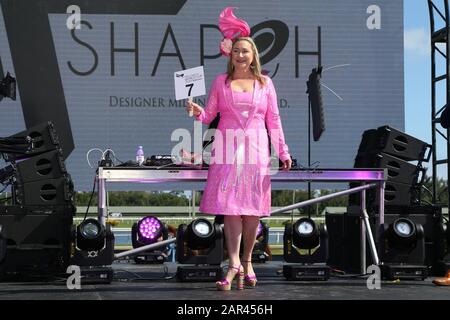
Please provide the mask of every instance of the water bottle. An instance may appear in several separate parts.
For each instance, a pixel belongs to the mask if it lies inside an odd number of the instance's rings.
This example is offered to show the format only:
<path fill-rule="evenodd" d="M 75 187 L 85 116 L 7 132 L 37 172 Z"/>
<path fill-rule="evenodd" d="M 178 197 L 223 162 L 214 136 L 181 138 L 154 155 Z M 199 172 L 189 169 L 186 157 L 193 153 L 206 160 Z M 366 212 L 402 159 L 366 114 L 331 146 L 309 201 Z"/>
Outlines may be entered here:
<path fill-rule="evenodd" d="M 142 146 L 139 146 L 137 151 L 136 154 L 136 162 L 140 165 L 142 165 L 144 163 L 145 159 L 143 148 Z"/>

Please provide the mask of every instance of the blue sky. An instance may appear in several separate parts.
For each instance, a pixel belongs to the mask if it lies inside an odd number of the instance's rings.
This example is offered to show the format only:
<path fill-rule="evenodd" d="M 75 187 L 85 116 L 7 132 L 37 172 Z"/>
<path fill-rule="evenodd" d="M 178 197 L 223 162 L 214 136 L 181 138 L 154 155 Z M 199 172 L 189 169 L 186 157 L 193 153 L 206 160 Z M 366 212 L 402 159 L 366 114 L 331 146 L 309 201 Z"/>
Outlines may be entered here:
<path fill-rule="evenodd" d="M 431 75 L 430 40 L 430 27 L 428 9 L 428 5 L 426 0 L 404 0 L 404 35 L 405 95 L 405 132 L 421 140 L 431 143 Z M 438 150 L 437 154 L 439 159 L 445 157 L 446 151 L 444 140 L 440 138 L 438 141 Z M 437 96 L 440 106 L 444 105 L 445 96 L 445 92 L 440 89 Z M 441 164 L 438 168 L 438 175 L 446 178 L 446 166 Z M 446 69 L 442 66 L 436 70 L 439 75 Z M 446 83 L 442 80 L 442 87 Z M 431 175 L 430 168 L 427 173 Z M 431 162 L 427 166 L 431 168 Z"/>

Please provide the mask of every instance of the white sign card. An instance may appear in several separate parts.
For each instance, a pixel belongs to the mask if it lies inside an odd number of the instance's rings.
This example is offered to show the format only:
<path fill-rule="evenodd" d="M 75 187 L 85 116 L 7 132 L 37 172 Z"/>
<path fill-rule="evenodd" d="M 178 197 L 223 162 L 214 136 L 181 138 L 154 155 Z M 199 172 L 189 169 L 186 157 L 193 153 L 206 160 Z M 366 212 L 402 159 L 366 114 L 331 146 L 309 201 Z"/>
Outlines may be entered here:
<path fill-rule="evenodd" d="M 174 73 L 175 93 L 176 100 L 180 100 L 194 97 L 204 95 L 206 94 L 205 83 L 204 70 L 202 65 L 198 67 L 192 68 L 180 71 Z"/>

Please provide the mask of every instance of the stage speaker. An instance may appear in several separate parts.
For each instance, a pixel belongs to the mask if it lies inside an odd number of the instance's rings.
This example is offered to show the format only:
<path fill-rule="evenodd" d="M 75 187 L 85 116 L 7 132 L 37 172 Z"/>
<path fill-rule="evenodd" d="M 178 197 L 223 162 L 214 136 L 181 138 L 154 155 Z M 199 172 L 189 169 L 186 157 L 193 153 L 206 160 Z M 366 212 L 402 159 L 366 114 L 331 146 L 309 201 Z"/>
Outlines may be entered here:
<path fill-rule="evenodd" d="M 13 194 L 14 204 L 21 205 L 59 205 L 68 204 L 73 202 L 74 188 L 70 174 L 64 174 L 61 178 L 41 180 L 27 183 L 24 183 L 18 179 L 13 185 Z"/>
<path fill-rule="evenodd" d="M 393 206 L 404 206 L 417 205 L 419 202 L 419 186 L 412 186 L 408 184 L 387 181 L 385 185 L 385 192 L 384 199 L 386 207 Z M 366 195 L 366 205 L 368 209 L 371 208 L 378 207 L 379 199 L 377 190 L 373 189 L 367 190 Z M 360 206 L 360 193 L 354 193 L 349 196 L 349 206 Z M 350 188 L 359 186 L 359 183 L 350 183 Z"/>
<path fill-rule="evenodd" d="M 61 149 L 55 149 L 30 158 L 17 161 L 16 165 L 16 177 L 22 183 L 26 183 L 49 179 L 54 179 L 61 178 L 67 171 L 62 155 Z"/>
<path fill-rule="evenodd" d="M 310 104 L 312 121 L 313 131 L 313 137 L 314 141 L 318 141 L 325 130 L 325 123 L 324 116 L 323 101 L 321 89 L 321 76 L 322 68 L 314 68 L 308 78 L 307 85 L 307 91 Z"/>
<path fill-rule="evenodd" d="M 30 151 L 25 154 L 20 155 L 14 154 L 6 154 L 5 159 L 7 161 L 22 159 L 37 155 L 42 153 L 60 148 L 59 138 L 52 122 L 45 122 L 28 129 L 13 135 L 10 137 L 31 137 L 33 141 L 33 145 Z"/>
<path fill-rule="evenodd" d="M 6 252 L 4 260 L 0 265 L 0 273 L 10 273 L 31 272 L 35 271 L 40 273 L 55 272 L 65 272 L 70 258 L 71 231 L 73 222 L 73 218 L 76 208 L 72 205 L 64 206 L 0 206 L 0 225 L 2 225 L 2 234 L 6 241 Z"/>
<path fill-rule="evenodd" d="M 407 161 L 428 161 L 431 153 L 431 145 L 389 126 L 383 126 L 376 129 L 367 130 L 363 134 L 362 139 L 358 150 L 358 154 L 367 153 L 386 153 Z"/>
<path fill-rule="evenodd" d="M 419 177 L 423 177 L 423 169 L 419 166 L 385 153 L 362 153 L 357 155 L 354 162 L 354 168 L 387 168 L 387 179 L 392 182 L 413 185 L 419 181 Z"/>
<path fill-rule="evenodd" d="M 387 168 L 387 178 L 385 192 L 385 206 L 405 206 L 416 205 L 420 203 L 421 188 L 425 174 L 426 169 L 422 167 L 422 161 L 428 161 L 430 156 L 430 145 L 395 129 L 388 126 L 383 126 L 376 129 L 366 130 L 363 134 L 356 158 L 355 157 L 354 168 Z M 376 190 L 371 189 L 367 191 L 367 208 L 377 207 L 379 199 Z M 349 196 L 349 206 L 360 205 L 360 198 L 359 194 L 353 194 Z M 355 187 L 359 184 L 351 183 L 349 187 Z M 407 161 L 419 161 L 414 164 Z"/>
<path fill-rule="evenodd" d="M 339 214 L 326 212 L 325 219 L 328 232 L 329 240 L 329 256 L 328 265 L 335 268 L 344 270 L 344 250 L 343 252 L 344 244 L 344 219 L 345 215 L 341 213 Z"/>
<path fill-rule="evenodd" d="M 346 272 L 360 274 L 360 234 L 361 218 L 358 210 L 355 214 L 338 214 L 326 213 L 326 223 L 329 234 L 330 251 L 328 265 L 332 267 Z M 373 263 L 368 242 L 366 242 L 366 262 L 367 266 Z M 370 220 L 372 228 L 372 233 L 376 241 L 376 235 L 374 227 L 375 218 L 371 216 Z"/>

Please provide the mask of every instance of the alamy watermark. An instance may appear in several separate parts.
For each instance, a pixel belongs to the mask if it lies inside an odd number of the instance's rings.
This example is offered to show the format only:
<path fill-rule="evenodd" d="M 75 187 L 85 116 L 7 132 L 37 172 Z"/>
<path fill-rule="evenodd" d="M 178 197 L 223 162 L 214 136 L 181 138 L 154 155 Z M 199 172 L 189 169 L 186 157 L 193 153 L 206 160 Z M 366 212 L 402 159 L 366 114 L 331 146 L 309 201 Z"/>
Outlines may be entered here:
<path fill-rule="evenodd" d="M 71 274 L 67 279 L 66 284 L 67 288 L 70 290 L 76 289 L 79 290 L 81 289 L 81 270 L 79 266 L 73 265 L 71 265 L 67 267 L 66 273 Z"/>
<path fill-rule="evenodd" d="M 370 275 L 366 281 L 367 288 L 370 290 L 377 289 L 381 289 L 381 271 L 379 266 L 375 265 L 370 265 L 367 269 L 367 274 L 371 274 Z"/>
<path fill-rule="evenodd" d="M 282 148 L 286 147 L 283 145 L 284 137 L 282 130 L 277 128 L 267 129 L 263 128 L 259 129 L 216 129 L 214 132 L 214 138 L 211 153 L 211 157 L 203 157 L 204 151 L 203 140 L 208 133 L 202 134 L 202 123 L 199 121 L 194 121 L 194 128 L 193 133 L 186 129 L 182 128 L 175 129 L 171 135 L 171 141 L 179 141 L 171 150 L 171 157 L 180 163 L 188 162 L 195 165 L 199 165 L 203 162 L 210 164 L 227 164 L 268 166 L 267 174 L 275 174 L 279 169 L 279 165 L 278 161 L 270 162 L 270 154 L 280 155 L 283 151 L 288 152 Z M 186 151 L 190 151 L 193 145 L 193 152 L 188 152 L 188 157 L 192 155 L 192 158 L 182 159 L 186 157 Z M 268 134 L 270 136 L 271 146 L 269 151 Z"/>
<path fill-rule="evenodd" d="M 69 30 L 77 29 L 81 29 L 81 10 L 79 6 L 75 5 L 71 5 L 67 7 L 66 12 L 66 13 L 71 14 L 67 19 L 66 21 L 66 25 Z"/>
<path fill-rule="evenodd" d="M 370 30 L 377 30 L 381 29 L 381 10 L 379 6 L 377 5 L 371 5 L 367 8 L 366 13 L 370 14 L 366 21 L 367 28 Z"/>

